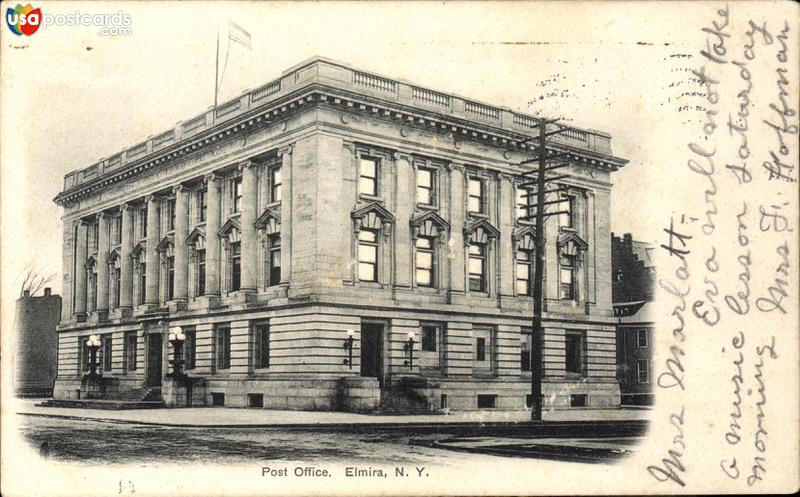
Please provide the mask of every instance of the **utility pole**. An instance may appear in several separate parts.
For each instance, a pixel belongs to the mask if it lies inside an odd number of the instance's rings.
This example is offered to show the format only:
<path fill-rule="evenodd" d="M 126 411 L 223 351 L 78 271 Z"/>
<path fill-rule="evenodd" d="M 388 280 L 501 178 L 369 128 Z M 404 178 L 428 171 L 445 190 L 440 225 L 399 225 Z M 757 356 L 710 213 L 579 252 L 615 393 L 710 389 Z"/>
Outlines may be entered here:
<path fill-rule="evenodd" d="M 544 212 L 547 204 L 560 204 L 562 200 L 546 201 L 546 194 L 562 192 L 565 188 L 557 188 L 547 191 L 548 182 L 563 178 L 566 176 L 546 177 L 547 172 L 567 165 L 567 163 L 562 163 L 548 167 L 547 140 L 548 136 L 562 132 L 568 128 L 558 125 L 558 130 L 547 132 L 547 124 L 555 124 L 558 120 L 550 120 L 540 119 L 537 125 L 538 129 L 538 137 L 530 139 L 538 139 L 537 155 L 536 159 L 525 161 L 521 164 L 538 162 L 538 169 L 525 174 L 534 174 L 536 179 L 522 186 L 528 190 L 525 198 L 528 199 L 527 219 L 531 218 L 530 208 L 531 186 L 535 186 L 536 208 L 534 219 L 536 228 L 533 288 L 532 290 L 533 304 L 531 363 L 531 421 L 542 421 L 542 380 L 544 375 L 543 360 L 544 334 L 542 326 L 543 290 L 543 276 L 545 241 L 545 232 L 544 225 L 545 219 L 563 212 Z M 551 159 L 561 156 L 557 154 Z"/>

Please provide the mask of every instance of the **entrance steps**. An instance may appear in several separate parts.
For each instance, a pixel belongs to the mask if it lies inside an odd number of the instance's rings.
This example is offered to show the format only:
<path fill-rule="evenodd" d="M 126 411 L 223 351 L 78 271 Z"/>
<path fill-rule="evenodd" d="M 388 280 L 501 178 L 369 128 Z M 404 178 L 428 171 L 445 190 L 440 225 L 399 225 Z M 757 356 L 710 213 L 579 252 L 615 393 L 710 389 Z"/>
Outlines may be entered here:
<path fill-rule="evenodd" d="M 35 405 L 43 407 L 75 408 L 88 409 L 113 410 L 147 409 L 160 408 L 164 407 L 164 401 L 144 401 L 88 399 L 62 400 L 51 399 Z"/>

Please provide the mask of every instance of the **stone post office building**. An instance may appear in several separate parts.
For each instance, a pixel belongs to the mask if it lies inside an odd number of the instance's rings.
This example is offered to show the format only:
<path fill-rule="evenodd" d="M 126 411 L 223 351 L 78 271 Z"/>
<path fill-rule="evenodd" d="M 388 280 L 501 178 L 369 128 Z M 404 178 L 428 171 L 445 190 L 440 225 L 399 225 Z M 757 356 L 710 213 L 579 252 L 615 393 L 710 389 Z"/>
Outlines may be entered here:
<path fill-rule="evenodd" d="M 519 164 L 535 155 L 535 142 L 526 141 L 536 121 L 530 116 L 366 72 L 327 59 L 313 58 L 284 72 L 281 77 L 86 168 L 69 173 L 56 202 L 64 207 L 64 301 L 59 334 L 57 399 L 77 398 L 89 360 L 85 342 L 90 334 L 101 336 L 99 367 L 109 397 L 158 397 L 170 369 L 169 331 L 183 330 L 189 405 L 315 409 L 369 409 L 390 401 L 392 393 L 408 394 L 429 409 L 523 409 L 530 404 L 530 378 L 532 254 L 537 227 L 523 219 L 527 207 L 522 174 L 533 166 Z M 615 320 L 612 313 L 609 220 L 611 173 L 627 162 L 612 155 L 608 133 L 573 128 L 553 138 L 548 151 L 566 153 L 571 162 L 560 185 L 569 187 L 558 208 L 567 212 L 546 222 L 544 406 L 619 406 L 620 391 L 615 375 Z M 347 345 L 348 329 L 354 338 L 351 364 Z"/>

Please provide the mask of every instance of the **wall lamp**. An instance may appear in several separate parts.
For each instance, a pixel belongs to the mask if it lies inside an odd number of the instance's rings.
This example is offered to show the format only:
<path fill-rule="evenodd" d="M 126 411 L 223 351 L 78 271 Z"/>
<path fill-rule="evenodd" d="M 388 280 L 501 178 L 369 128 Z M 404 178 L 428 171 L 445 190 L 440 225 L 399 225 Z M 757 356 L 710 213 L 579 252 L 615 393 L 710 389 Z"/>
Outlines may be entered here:
<path fill-rule="evenodd" d="M 404 343 L 404 350 L 408 353 L 409 359 L 404 361 L 404 365 L 412 369 L 413 367 L 413 362 L 414 340 L 414 332 L 409 332 L 407 336 L 408 336 L 408 340 Z"/>
<path fill-rule="evenodd" d="M 344 341 L 343 346 L 348 352 L 348 358 L 344 359 L 343 364 L 349 365 L 349 369 L 352 369 L 353 363 L 353 353 L 354 333 L 354 329 L 347 329 L 347 337 Z"/>
<path fill-rule="evenodd" d="M 86 343 L 90 353 L 90 374 L 96 374 L 97 366 L 97 352 L 101 345 L 101 341 L 99 335 L 91 335 L 88 339 Z"/>

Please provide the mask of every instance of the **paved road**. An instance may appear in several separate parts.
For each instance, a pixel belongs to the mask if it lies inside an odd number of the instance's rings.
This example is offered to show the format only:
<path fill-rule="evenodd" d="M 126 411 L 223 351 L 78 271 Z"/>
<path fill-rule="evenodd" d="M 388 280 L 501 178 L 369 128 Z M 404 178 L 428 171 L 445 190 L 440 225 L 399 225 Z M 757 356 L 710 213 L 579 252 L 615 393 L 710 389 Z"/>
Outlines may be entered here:
<path fill-rule="evenodd" d="M 489 457 L 521 457 L 568 460 L 579 462 L 600 462 L 612 460 L 631 452 L 642 430 L 621 435 L 617 427 L 608 428 L 603 439 L 588 439 L 585 433 L 578 437 L 571 426 L 553 426 L 546 434 L 535 430 L 507 427 L 434 428 L 409 430 L 385 430 L 362 427 L 353 431 L 317 429 L 283 429 L 203 427 L 164 427 L 109 421 L 94 421 L 18 415 L 20 433 L 34 448 L 46 443 L 50 458 L 75 462 L 133 463 L 194 462 L 234 463 L 248 461 L 327 461 L 341 463 L 368 463 L 379 459 L 387 464 L 456 464 L 465 460 L 480 460 Z"/>

